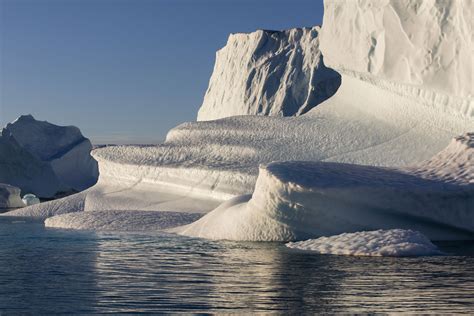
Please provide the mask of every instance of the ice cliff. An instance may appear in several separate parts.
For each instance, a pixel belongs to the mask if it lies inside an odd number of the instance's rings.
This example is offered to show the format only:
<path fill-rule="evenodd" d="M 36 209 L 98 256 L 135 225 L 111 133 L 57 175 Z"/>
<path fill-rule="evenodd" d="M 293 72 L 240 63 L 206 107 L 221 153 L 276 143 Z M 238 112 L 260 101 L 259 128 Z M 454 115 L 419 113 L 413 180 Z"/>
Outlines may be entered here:
<path fill-rule="evenodd" d="M 73 126 L 58 126 L 45 121 L 37 121 L 30 115 L 24 115 L 6 126 L 3 131 L 1 139 L 5 147 L 2 151 L 1 162 L 4 167 L 0 172 L 1 181 L 19 186 L 26 193 L 30 192 L 42 197 L 50 197 L 60 191 L 80 191 L 94 184 L 98 176 L 97 162 L 91 157 L 90 153 L 92 146 L 89 140 L 83 136 L 78 128 Z"/>
<path fill-rule="evenodd" d="M 440 1 L 430 0 L 352 0 L 348 1 L 332 0 L 324 0 L 324 14 L 322 31 L 320 35 L 320 46 L 325 58 L 325 64 L 340 71 L 352 71 L 370 75 L 408 85 L 412 85 L 444 94 L 472 100 L 474 96 L 473 67 L 473 55 L 474 43 L 473 30 L 474 2 L 470 0 L 444 0 Z"/>
<path fill-rule="evenodd" d="M 334 94 L 340 84 L 340 77 L 338 73 L 326 67 L 323 62 L 323 58 L 319 49 L 319 42 L 318 35 L 320 28 L 316 26 L 312 28 L 293 29 L 285 31 L 273 31 L 261 30 L 248 34 L 231 34 L 226 46 L 217 52 L 215 65 L 203 103 L 198 114 L 198 120 L 209 120 L 238 115 L 270 115 L 287 116 L 300 115 L 305 113 Z"/>
<path fill-rule="evenodd" d="M 471 59 L 465 57 L 465 49 L 472 50 L 470 33 L 465 33 L 466 13 L 473 5 L 462 1 L 347 1 L 325 1 L 326 12 L 318 49 L 317 28 L 285 31 L 276 33 L 261 31 L 247 35 L 239 34 L 230 37 L 228 46 L 218 53 L 213 77 L 197 122 L 183 123 L 169 132 L 164 143 L 157 146 L 124 146 L 108 147 L 92 151 L 99 164 L 100 176 L 97 185 L 75 196 L 22 209 L 8 215 L 48 217 L 47 226 L 107 229 L 107 222 L 115 228 L 140 223 L 150 220 L 151 227 L 158 227 L 162 212 L 209 213 L 195 222 L 173 230 L 186 235 L 218 239 L 257 240 L 291 240 L 356 231 L 399 228 L 418 230 L 433 239 L 459 239 L 474 238 L 473 190 L 472 183 L 474 114 L 470 80 Z M 306 69 L 321 69 L 320 49 L 324 57 L 324 62 L 339 72 L 341 84 L 334 95 L 307 111 L 310 77 Z M 264 62 L 261 67 L 255 67 L 252 60 Z M 270 114 L 225 117 L 234 114 Z M 106 218 L 94 225 L 98 217 Z"/>

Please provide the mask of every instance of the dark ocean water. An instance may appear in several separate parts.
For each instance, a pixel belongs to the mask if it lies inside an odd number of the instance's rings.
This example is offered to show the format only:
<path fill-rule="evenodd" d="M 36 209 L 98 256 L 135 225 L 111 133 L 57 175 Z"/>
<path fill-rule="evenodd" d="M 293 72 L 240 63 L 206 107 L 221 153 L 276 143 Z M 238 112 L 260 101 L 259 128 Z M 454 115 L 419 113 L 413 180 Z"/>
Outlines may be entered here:
<path fill-rule="evenodd" d="M 44 228 L 42 222 L 20 219 L 0 217 L 0 314 L 19 313 L 49 314 L 54 313 L 72 313 L 193 312 L 261 312 L 282 311 L 305 312 L 474 312 L 474 242 L 454 242 L 437 244 L 451 255 L 439 257 L 399 258 L 375 258 L 320 255 L 288 249 L 280 243 L 246 243 L 206 241 L 164 234 L 133 234 L 81 232 Z"/>

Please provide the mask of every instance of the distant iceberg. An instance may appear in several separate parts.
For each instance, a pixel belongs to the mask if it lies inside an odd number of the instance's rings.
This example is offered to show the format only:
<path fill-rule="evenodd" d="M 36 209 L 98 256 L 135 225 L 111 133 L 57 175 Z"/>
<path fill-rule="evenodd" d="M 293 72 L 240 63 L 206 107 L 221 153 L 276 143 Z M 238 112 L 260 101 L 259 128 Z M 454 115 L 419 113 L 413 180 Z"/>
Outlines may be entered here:
<path fill-rule="evenodd" d="M 90 155 L 92 148 L 90 141 L 82 135 L 79 129 L 73 126 L 58 126 L 45 121 L 36 121 L 32 115 L 23 115 L 5 127 L 0 137 L 0 141 L 5 144 L 0 157 L 0 162 L 4 167 L 0 169 L 0 181 L 16 185 L 26 192 L 31 192 L 41 197 L 53 197 L 57 192 L 72 191 L 81 191 L 93 185 L 97 181 L 98 173 L 97 163 Z"/>
<path fill-rule="evenodd" d="M 24 205 L 20 196 L 20 192 L 21 192 L 19 188 L 9 185 L 0 183 L 0 209 L 5 209 L 12 208 L 23 207 Z"/>

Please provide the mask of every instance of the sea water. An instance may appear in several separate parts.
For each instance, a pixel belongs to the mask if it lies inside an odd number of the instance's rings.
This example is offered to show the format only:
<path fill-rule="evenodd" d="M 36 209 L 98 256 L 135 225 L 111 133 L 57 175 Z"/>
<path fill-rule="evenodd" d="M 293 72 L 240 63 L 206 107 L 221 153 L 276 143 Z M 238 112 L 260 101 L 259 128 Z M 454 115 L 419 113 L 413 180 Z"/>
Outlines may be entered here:
<path fill-rule="evenodd" d="M 474 311 L 474 242 L 453 242 L 437 244 L 448 256 L 408 258 L 385 258 L 321 255 L 289 249 L 281 243 L 249 243 L 200 240 L 156 232 L 144 234 L 106 233 L 52 229 L 45 228 L 43 222 L 19 218 L 0 217 L 0 313 L 33 313 L 37 314 L 66 313 L 82 313 L 185 312 L 265 312 L 280 311 L 325 312 L 470 312 Z"/>

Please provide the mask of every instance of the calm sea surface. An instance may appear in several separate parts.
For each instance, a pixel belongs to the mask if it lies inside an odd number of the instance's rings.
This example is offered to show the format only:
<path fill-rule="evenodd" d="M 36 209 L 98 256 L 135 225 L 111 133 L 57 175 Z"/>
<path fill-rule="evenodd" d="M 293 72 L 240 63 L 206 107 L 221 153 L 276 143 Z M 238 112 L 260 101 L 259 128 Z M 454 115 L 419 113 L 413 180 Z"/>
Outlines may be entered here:
<path fill-rule="evenodd" d="M 178 311 L 183 312 L 254 312 L 263 311 L 350 312 L 474 312 L 474 242 L 443 243 L 438 246 L 452 255 L 441 257 L 402 258 L 367 258 L 320 255 L 292 250 L 279 243 L 244 243 L 207 241 L 162 234 L 131 234 L 80 232 L 44 228 L 42 222 L 20 219 L 0 217 L 0 314 L 19 313 L 49 314 L 54 313 L 117 313 Z"/>

